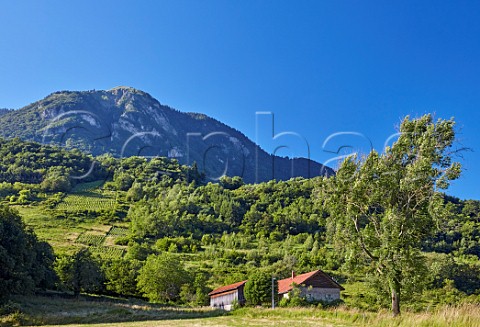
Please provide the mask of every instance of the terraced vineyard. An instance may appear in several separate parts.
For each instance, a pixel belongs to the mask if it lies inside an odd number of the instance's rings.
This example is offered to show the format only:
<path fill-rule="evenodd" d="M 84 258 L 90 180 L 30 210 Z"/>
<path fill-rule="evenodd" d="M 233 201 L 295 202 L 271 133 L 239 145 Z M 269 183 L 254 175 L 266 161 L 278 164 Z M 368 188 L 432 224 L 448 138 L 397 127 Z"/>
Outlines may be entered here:
<path fill-rule="evenodd" d="M 86 232 L 81 234 L 80 234 L 76 240 L 76 243 L 80 243 L 85 245 L 94 246 L 99 246 L 104 242 L 105 236 L 105 235 L 89 233 L 90 232 Z"/>
<path fill-rule="evenodd" d="M 120 236 L 125 235 L 128 231 L 128 229 L 116 226 L 112 226 L 108 232 L 100 233 L 99 230 L 87 231 L 79 235 L 75 242 L 79 244 L 87 245 L 92 253 L 96 254 L 105 259 L 113 259 L 122 257 L 124 253 L 124 248 L 114 245 L 111 241 Z"/>
<path fill-rule="evenodd" d="M 103 181 L 94 181 L 96 182 L 83 183 L 76 186 L 71 193 L 66 196 L 55 208 L 59 210 L 69 212 L 75 212 L 89 210 L 89 211 L 110 210 L 114 209 L 115 204 L 116 193 L 111 191 L 103 191 L 99 188 L 102 186 Z"/>
<path fill-rule="evenodd" d="M 57 205 L 56 209 L 66 211 L 72 212 L 88 210 L 94 211 L 103 210 L 112 210 L 115 205 L 115 200 L 112 195 L 107 195 L 96 193 L 89 192 L 89 193 L 70 194 L 64 198 L 62 202 Z"/>
<path fill-rule="evenodd" d="M 118 247 L 108 246 L 92 246 L 88 249 L 94 254 L 97 254 L 101 257 L 107 259 L 113 259 L 120 258 L 122 257 L 124 253 L 124 249 Z"/>
<path fill-rule="evenodd" d="M 113 226 L 110 230 L 107 235 L 109 236 L 118 237 L 123 237 L 128 235 L 128 229 L 126 228 L 121 227 Z"/>

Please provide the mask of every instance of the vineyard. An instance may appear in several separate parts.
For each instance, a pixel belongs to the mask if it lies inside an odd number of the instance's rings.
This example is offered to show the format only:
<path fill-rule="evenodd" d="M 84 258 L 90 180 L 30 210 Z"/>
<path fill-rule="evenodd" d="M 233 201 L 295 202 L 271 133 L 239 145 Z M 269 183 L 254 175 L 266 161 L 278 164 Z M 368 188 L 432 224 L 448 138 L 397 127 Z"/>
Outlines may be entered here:
<path fill-rule="evenodd" d="M 113 259 L 120 258 L 122 257 L 124 253 L 124 249 L 116 247 L 108 246 L 93 246 L 89 248 L 90 250 L 93 254 L 97 254 L 101 257 L 105 259 Z"/>
<path fill-rule="evenodd" d="M 116 192 L 104 191 L 99 188 L 103 185 L 103 181 L 95 181 L 93 182 L 78 184 L 56 207 L 56 209 L 68 212 L 91 211 L 99 211 L 101 210 L 106 211 L 115 209 L 116 197 Z"/>
<path fill-rule="evenodd" d="M 86 232 L 81 234 L 80 234 L 76 240 L 76 243 L 78 243 L 91 246 L 100 246 L 103 242 L 105 238 L 105 235 L 95 234 Z"/>
<path fill-rule="evenodd" d="M 127 235 L 128 229 L 114 226 L 110 228 L 110 229 L 107 235 L 93 232 L 85 232 L 79 235 L 75 242 L 81 244 L 89 246 L 89 250 L 93 253 L 96 254 L 105 259 L 113 259 L 122 257 L 124 252 L 123 248 L 112 245 L 106 244 L 105 240 L 115 238 L 121 236 Z"/>
<path fill-rule="evenodd" d="M 75 194 L 70 194 L 64 198 L 62 202 L 57 205 L 57 209 L 60 210 L 72 212 L 83 211 L 88 210 L 92 211 L 105 210 L 110 210 L 114 209 L 115 205 L 115 200 L 113 197 L 104 195 L 103 194 L 93 193 L 89 193 Z"/>
<path fill-rule="evenodd" d="M 109 236 L 118 237 L 123 237 L 128 235 L 128 230 L 127 228 L 117 227 L 118 226 L 113 226 L 110 230 L 107 235 Z"/>

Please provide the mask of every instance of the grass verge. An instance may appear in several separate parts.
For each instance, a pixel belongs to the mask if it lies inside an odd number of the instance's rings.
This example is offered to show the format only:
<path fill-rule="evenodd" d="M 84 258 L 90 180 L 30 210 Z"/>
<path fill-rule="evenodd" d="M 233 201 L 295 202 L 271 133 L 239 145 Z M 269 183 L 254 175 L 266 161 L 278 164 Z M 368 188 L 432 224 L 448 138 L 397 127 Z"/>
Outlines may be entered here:
<path fill-rule="evenodd" d="M 14 299 L 18 306 L 18 311 L 9 314 L 0 318 L 0 326 L 24 325 L 63 326 L 88 326 L 95 323 L 95 327 L 106 326 L 146 327 L 153 326 L 285 326 L 293 327 L 300 326 L 358 326 L 381 327 L 408 327 L 412 326 L 429 327 L 475 327 L 480 326 L 480 305 L 466 304 L 459 306 L 446 306 L 419 313 L 409 312 L 403 312 L 400 317 L 393 318 L 388 311 L 372 312 L 367 312 L 340 307 L 335 309 L 305 308 L 278 308 L 274 310 L 265 308 L 242 308 L 230 313 L 204 308 L 172 307 L 150 304 L 137 300 L 112 299 L 103 297 L 92 297 L 70 298 L 50 296 L 37 296 L 33 297 L 18 297 Z"/>

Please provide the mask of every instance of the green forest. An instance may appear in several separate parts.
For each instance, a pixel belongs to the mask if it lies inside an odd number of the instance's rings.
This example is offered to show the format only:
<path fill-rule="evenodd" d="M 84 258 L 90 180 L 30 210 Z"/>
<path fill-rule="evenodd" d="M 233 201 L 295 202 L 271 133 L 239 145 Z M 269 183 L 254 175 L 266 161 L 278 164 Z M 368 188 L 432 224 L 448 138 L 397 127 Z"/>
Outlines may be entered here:
<path fill-rule="evenodd" d="M 462 175 L 456 159 L 454 120 L 435 120 L 428 114 L 417 119 L 405 118 L 401 125 L 399 139 L 382 153 L 372 152 L 363 156 L 346 158 L 339 166 L 335 176 L 247 184 L 238 176 L 224 176 L 217 183 L 207 182 L 195 164 L 188 166 L 180 165 L 175 159 L 132 157 L 119 159 L 109 155 L 94 156 L 71 150 L 12 139 L 0 140 L 0 299 L 3 306 L 2 312 L 8 315 L 17 295 L 41 294 L 49 291 L 145 299 L 152 302 L 171 305 L 198 306 L 208 305 L 208 292 L 217 287 L 248 279 L 263 284 L 247 294 L 247 306 L 269 305 L 271 291 L 270 280 L 288 277 L 292 271 L 299 273 L 322 269 L 345 287 L 341 301 L 333 303 L 310 303 L 294 296 L 278 302 L 282 306 L 343 306 L 369 311 L 387 309 L 398 315 L 404 309 L 419 311 L 438 306 L 480 302 L 480 201 L 456 198 L 448 195 L 448 184 Z"/>

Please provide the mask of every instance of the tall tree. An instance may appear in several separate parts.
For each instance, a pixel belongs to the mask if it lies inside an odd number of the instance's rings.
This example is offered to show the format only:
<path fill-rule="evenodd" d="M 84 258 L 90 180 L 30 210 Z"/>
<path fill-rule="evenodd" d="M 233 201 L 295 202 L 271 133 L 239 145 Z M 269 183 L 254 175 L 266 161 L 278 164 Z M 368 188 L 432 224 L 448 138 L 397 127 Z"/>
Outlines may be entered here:
<path fill-rule="evenodd" d="M 166 302 L 170 302 L 178 300 L 180 294 L 181 286 L 190 283 L 190 276 L 176 256 L 174 256 L 168 253 L 163 253 L 160 255 L 149 255 L 137 278 L 138 282 L 138 288 L 141 293 L 151 301 Z"/>
<path fill-rule="evenodd" d="M 135 259 L 121 258 L 104 263 L 103 268 L 106 280 L 105 284 L 107 290 L 114 292 L 117 294 L 128 296 L 138 296 L 136 277 L 137 279 L 141 266 L 141 262 Z"/>
<path fill-rule="evenodd" d="M 12 294 L 25 294 L 32 293 L 36 287 L 44 288 L 51 287 L 55 281 L 55 275 L 53 271 L 53 259 L 54 257 L 52 248 L 46 243 L 38 241 L 34 233 L 26 229 L 26 227 L 16 211 L 6 206 L 0 205 L 0 301 Z"/>
<path fill-rule="evenodd" d="M 454 141 L 454 119 L 434 121 L 430 114 L 417 119 L 405 118 L 401 124 L 398 140 L 382 154 L 373 151 L 363 160 L 353 157 L 347 158 L 340 167 L 335 177 L 331 179 L 325 188 L 319 189 L 319 194 L 324 193 L 319 199 L 323 199 L 325 207 L 330 213 L 328 224 L 332 241 L 358 259 L 355 263 L 364 265 L 386 285 L 391 293 L 392 311 L 394 315 L 400 314 L 400 295 L 402 290 L 414 281 L 418 281 L 424 270 L 424 260 L 420 252 L 421 242 L 434 231 L 437 222 L 445 212 L 442 195 L 439 191 L 447 188 L 450 181 L 460 176 L 460 165 L 452 160 L 451 148 Z"/>
<path fill-rule="evenodd" d="M 58 275 L 63 285 L 68 289 L 73 291 L 77 297 L 81 292 L 96 292 L 100 291 L 103 285 L 104 277 L 99 264 L 87 249 L 83 249 L 70 256 L 64 256 L 57 259 L 55 266 Z"/>
<path fill-rule="evenodd" d="M 267 273 L 262 271 L 258 271 L 250 275 L 244 289 L 245 297 L 249 305 L 259 305 L 271 302 L 272 286 L 272 276 Z M 276 283 L 274 287 L 276 290 Z M 277 293 L 275 290 L 275 294 Z"/>

